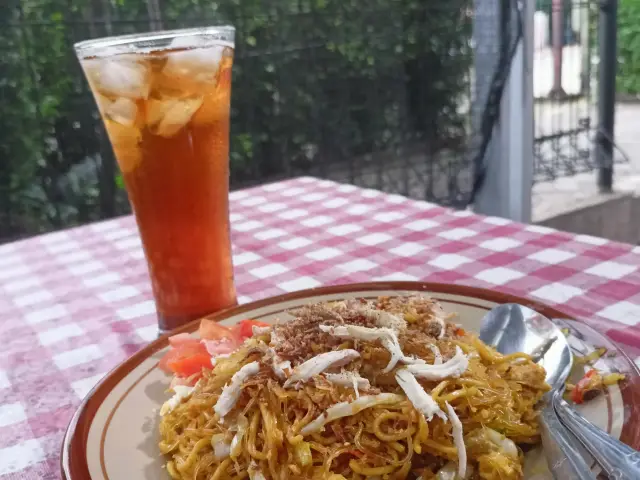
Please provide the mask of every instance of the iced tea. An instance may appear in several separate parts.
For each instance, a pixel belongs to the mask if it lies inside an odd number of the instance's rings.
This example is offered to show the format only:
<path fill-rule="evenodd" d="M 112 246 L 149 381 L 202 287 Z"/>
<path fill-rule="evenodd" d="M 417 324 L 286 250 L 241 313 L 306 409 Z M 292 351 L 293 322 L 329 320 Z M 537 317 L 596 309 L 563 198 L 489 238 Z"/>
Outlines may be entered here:
<path fill-rule="evenodd" d="M 233 54 L 233 37 L 224 41 L 194 34 L 177 36 L 161 48 L 150 47 L 125 49 L 117 48 L 84 52 L 77 47 L 81 62 L 95 97 L 119 165 L 142 239 L 157 307 L 161 330 L 173 329 L 191 319 L 236 304 L 229 233 L 228 194 L 229 168 L 229 116 Z"/>

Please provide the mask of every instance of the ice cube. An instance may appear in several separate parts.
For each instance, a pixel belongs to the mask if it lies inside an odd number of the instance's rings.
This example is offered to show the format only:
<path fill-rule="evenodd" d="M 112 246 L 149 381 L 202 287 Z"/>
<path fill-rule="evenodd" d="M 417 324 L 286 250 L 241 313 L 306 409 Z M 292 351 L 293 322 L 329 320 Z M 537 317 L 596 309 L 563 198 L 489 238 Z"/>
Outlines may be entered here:
<path fill-rule="evenodd" d="M 113 97 L 124 97 L 134 99 L 148 98 L 150 86 L 150 69 L 141 57 L 133 55 L 120 55 L 114 57 L 85 60 L 83 64 L 91 83 L 103 95 Z"/>
<path fill-rule="evenodd" d="M 228 119 L 230 114 L 230 99 L 228 93 L 218 91 L 214 93 L 206 96 L 205 95 L 201 108 L 197 111 L 193 117 L 193 125 L 204 125 L 211 124 L 217 121 Z"/>
<path fill-rule="evenodd" d="M 223 59 L 221 66 L 221 70 L 215 90 L 205 96 L 202 106 L 193 117 L 193 123 L 196 125 L 204 125 L 228 119 L 230 114 L 231 76 L 231 61 L 225 62 L 229 59 Z"/>
<path fill-rule="evenodd" d="M 113 147 L 114 152 L 121 170 L 124 174 L 132 171 L 142 160 L 141 142 L 142 138 L 141 131 L 135 126 L 125 126 L 119 123 L 107 119 L 105 123 L 108 135 Z"/>
<path fill-rule="evenodd" d="M 108 109 L 113 102 L 114 101 L 103 95 L 96 91 L 94 91 L 94 96 L 99 110 L 102 115 L 104 115 L 106 110 Z"/>
<path fill-rule="evenodd" d="M 147 123 L 152 133 L 167 138 L 171 137 L 177 133 L 182 127 L 186 125 L 194 114 L 200 107 L 203 101 L 202 97 L 193 98 L 179 99 L 175 98 L 155 99 L 150 99 L 147 103 L 146 115 Z"/>
<path fill-rule="evenodd" d="M 171 52 L 167 54 L 167 61 L 161 73 L 167 77 L 179 80 L 185 78 L 201 83 L 211 83 L 215 82 L 217 73 L 222 56 L 223 49 L 220 47 L 211 47 L 207 48 L 196 48 L 187 50 Z"/>
<path fill-rule="evenodd" d="M 136 103 L 131 99 L 122 97 L 110 104 L 105 110 L 105 115 L 110 119 L 124 126 L 131 126 L 135 124 L 138 109 Z"/>
<path fill-rule="evenodd" d="M 175 37 L 171 42 L 169 48 L 173 49 L 190 48 L 201 47 L 206 46 L 209 41 L 201 35 L 184 35 Z"/>

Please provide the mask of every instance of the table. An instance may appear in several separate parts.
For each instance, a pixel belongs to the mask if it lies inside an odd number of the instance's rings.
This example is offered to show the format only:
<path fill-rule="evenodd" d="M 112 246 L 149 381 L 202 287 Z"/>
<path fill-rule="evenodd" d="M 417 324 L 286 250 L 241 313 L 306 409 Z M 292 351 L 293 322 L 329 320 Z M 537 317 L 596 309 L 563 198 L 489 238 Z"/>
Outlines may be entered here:
<path fill-rule="evenodd" d="M 501 218 L 480 216 L 467 211 L 455 211 L 400 196 L 304 177 L 231 193 L 232 236 L 236 279 L 240 303 L 318 285 L 380 280 L 420 280 L 461 283 L 530 296 L 581 318 L 619 342 L 634 359 L 640 355 L 640 248 L 585 235 L 575 235 L 540 226 L 518 224 Z M 0 464 L 0 479 L 59 478 L 59 449 L 67 423 L 83 397 L 106 372 L 157 336 L 155 310 L 142 251 L 133 218 L 124 217 L 0 246 Z"/>

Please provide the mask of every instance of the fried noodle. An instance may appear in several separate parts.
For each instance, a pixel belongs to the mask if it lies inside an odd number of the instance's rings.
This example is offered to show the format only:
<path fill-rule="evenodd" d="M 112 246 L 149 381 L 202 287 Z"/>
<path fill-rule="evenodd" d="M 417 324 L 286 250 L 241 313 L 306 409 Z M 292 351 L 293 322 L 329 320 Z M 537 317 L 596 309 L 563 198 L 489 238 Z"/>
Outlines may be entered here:
<path fill-rule="evenodd" d="M 374 302 L 357 302 L 313 305 L 294 312 L 296 320 L 275 325 L 271 330 L 256 335 L 228 357 L 217 359 L 212 370 L 205 369 L 192 394 L 161 418 L 159 448 L 167 458 L 166 470 L 172 478 L 184 480 L 214 479 L 343 480 L 376 479 L 432 479 L 442 468 L 457 468 L 459 452 L 455 445 L 452 424 L 445 414 L 430 419 L 410 401 L 393 374 L 407 365 L 399 362 L 391 372 L 382 373 L 390 360 L 389 350 L 379 341 L 337 338 L 320 331 L 319 325 L 357 325 L 371 329 L 380 328 L 380 316 L 371 314 L 370 310 L 385 311 L 407 323 L 398 332 L 399 344 L 407 362 L 421 360 L 432 366 L 438 353 L 446 363 L 461 349 L 469 364 L 461 374 L 435 380 L 416 377 L 420 385 L 444 413 L 451 404 L 462 425 L 467 458 L 466 479 L 506 480 L 522 478 L 522 447 L 540 442 L 536 405 L 549 388 L 545 381 L 545 372 L 525 354 L 503 356 L 454 324 L 446 322 L 442 333 L 442 309 L 435 301 L 423 296 L 394 298 L 380 298 Z M 328 409 L 344 402 L 350 404 L 357 400 L 353 385 L 331 383 L 322 373 L 287 388 L 272 367 L 274 354 L 281 360 L 289 360 L 294 368 L 317 355 L 338 349 L 353 349 L 360 353 L 359 358 L 344 365 L 329 366 L 323 373 L 350 372 L 368 380 L 370 387 L 359 390 L 360 403 L 388 392 L 387 401 L 356 411 L 354 407 L 339 418 L 326 417 Z M 260 362 L 259 372 L 242 382 L 240 394 L 231 411 L 221 419 L 213 410 L 225 387 L 231 384 L 233 375 L 250 362 Z M 318 431 L 303 430 L 324 414 L 326 422 Z"/>

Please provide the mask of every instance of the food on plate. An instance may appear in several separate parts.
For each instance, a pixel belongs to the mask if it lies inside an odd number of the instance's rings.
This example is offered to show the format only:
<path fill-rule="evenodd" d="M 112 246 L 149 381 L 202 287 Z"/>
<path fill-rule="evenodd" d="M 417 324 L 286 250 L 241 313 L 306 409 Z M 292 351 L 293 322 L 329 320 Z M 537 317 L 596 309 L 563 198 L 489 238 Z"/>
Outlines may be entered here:
<path fill-rule="evenodd" d="M 203 368 L 209 369 L 213 367 L 214 358 L 229 354 L 240 347 L 244 341 L 253 335 L 252 327 L 263 327 L 269 324 L 253 320 L 243 320 L 231 328 L 223 326 L 211 320 L 203 319 L 200 324 L 199 331 L 199 339 L 193 337 L 186 333 L 178 334 L 169 338 L 170 349 L 159 362 L 159 368 L 168 373 L 175 374 L 171 385 L 188 385 L 193 386 L 201 377 L 203 373 Z"/>
<path fill-rule="evenodd" d="M 174 394 L 161 409 L 159 448 L 167 459 L 166 470 L 175 479 L 248 479 L 252 480 L 459 479 L 513 480 L 522 478 L 523 447 L 540 442 L 536 405 L 546 391 L 545 371 L 524 353 L 502 355 L 480 341 L 477 336 L 452 323 L 439 304 L 424 295 L 312 304 L 289 312 L 295 319 L 270 325 L 247 321 L 230 328 L 206 320 L 201 327 L 202 342 L 187 336 L 172 337 L 170 352 L 162 359 L 161 368 L 176 375 L 172 383 Z"/>
<path fill-rule="evenodd" d="M 575 385 L 567 383 L 565 396 L 578 405 L 594 398 L 604 391 L 608 386 L 616 384 L 625 378 L 624 374 L 616 373 L 603 373 L 591 367 Z"/>
<path fill-rule="evenodd" d="M 594 367 L 599 366 L 600 359 L 606 355 L 612 356 L 616 353 L 608 353 L 606 348 L 603 347 L 593 348 L 592 352 L 582 355 L 578 355 L 574 353 L 573 369 L 570 378 L 579 379 L 575 384 L 567 380 L 564 396 L 565 400 L 570 401 L 576 404 L 581 404 L 587 401 L 592 400 L 605 391 L 609 386 L 617 384 L 626 379 L 625 375 L 615 371 L 602 371 Z M 567 336 L 571 335 L 569 329 L 564 328 L 563 333 Z"/>

